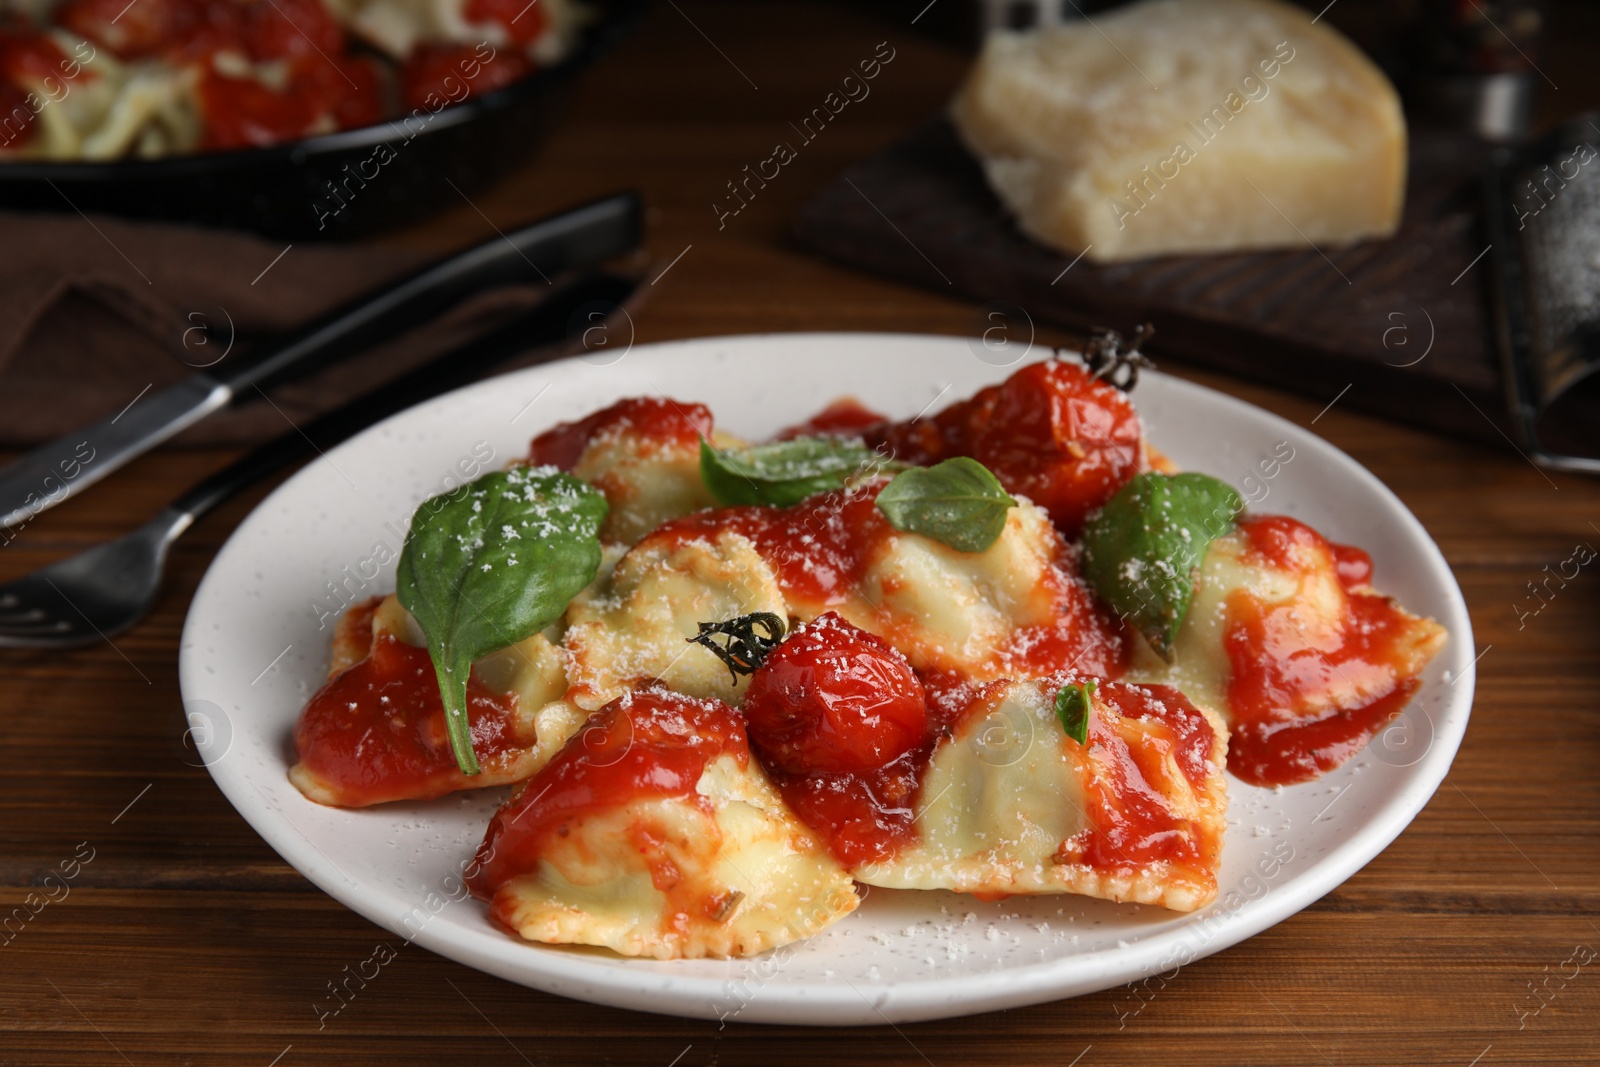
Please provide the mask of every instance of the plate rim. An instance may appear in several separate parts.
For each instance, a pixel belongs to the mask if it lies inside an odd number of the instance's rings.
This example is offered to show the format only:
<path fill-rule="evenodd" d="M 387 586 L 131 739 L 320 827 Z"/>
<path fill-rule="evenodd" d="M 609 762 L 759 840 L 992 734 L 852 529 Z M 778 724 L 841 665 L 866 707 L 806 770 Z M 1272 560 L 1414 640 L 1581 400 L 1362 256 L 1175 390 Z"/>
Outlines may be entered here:
<path fill-rule="evenodd" d="M 227 767 L 226 752 L 207 756 L 206 768 L 227 800 L 275 852 L 319 888 L 364 918 L 437 954 L 516 983 L 595 1003 L 661 1014 L 707 1018 L 733 978 L 663 973 L 592 965 L 583 955 L 518 942 L 496 930 L 494 943 L 469 930 L 465 937 L 431 922 L 409 936 L 396 929 L 392 916 L 359 895 L 362 890 L 265 801 L 252 802 L 248 776 Z M 932 976 L 873 987 L 874 998 L 849 982 L 784 982 L 779 997 L 755 997 L 734 1013 L 740 1022 L 816 1025 L 869 1025 L 948 1018 L 1078 996 L 1157 973 L 1171 962 L 1171 951 L 1209 908 L 1177 918 L 1170 927 L 1130 943 L 1005 968 L 983 976 Z M 1337 888 L 1385 849 L 1408 827 L 1444 782 L 1470 721 L 1476 678 L 1474 664 L 1455 673 L 1430 745 L 1398 792 L 1333 849 L 1314 858 L 1317 876 L 1293 880 L 1232 913 L 1184 964 L 1209 956 L 1283 921 Z M 1197 390 L 1216 403 L 1271 429 L 1288 430 L 1342 468 L 1391 512 L 1428 562 L 1428 583 L 1440 589 L 1453 617 L 1440 619 L 1450 632 L 1453 663 L 1476 647 L 1465 599 L 1444 555 L 1421 522 L 1376 474 L 1311 429 L 1220 390 L 1175 375 L 1151 372 L 1180 391 Z M 180 637 L 179 686 L 186 703 L 205 685 L 197 651 L 204 614 L 251 523 L 299 490 L 315 463 L 302 466 L 253 508 L 217 551 L 193 596 Z M 710 335 L 633 346 L 627 358 L 669 361 L 680 351 L 708 345 L 854 344 L 891 342 L 950 346 L 972 342 L 962 335 L 861 331 L 793 332 Z M 500 374 L 426 400 L 367 428 L 328 453 L 335 459 L 418 411 L 524 379 L 536 380 L 584 362 L 581 354 Z M 1007 366 L 991 366 L 998 376 L 1023 364 L 1027 355 Z"/>

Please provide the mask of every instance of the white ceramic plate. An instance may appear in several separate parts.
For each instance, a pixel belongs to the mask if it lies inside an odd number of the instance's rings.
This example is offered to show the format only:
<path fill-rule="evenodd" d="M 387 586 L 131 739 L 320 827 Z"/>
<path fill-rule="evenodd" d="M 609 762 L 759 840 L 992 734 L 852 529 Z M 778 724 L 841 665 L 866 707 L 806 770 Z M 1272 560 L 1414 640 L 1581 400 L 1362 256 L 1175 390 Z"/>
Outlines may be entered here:
<path fill-rule="evenodd" d="M 393 590 L 393 561 L 415 505 L 461 480 L 492 447 L 494 467 L 524 453 L 533 433 L 632 394 L 707 402 L 724 428 L 759 439 L 847 392 L 887 414 L 906 417 L 958 398 L 1009 373 L 988 350 L 963 338 L 871 334 L 796 334 L 715 338 L 635 348 L 618 358 L 590 356 L 520 371 L 455 392 L 397 415 L 310 464 L 264 501 L 223 546 L 196 594 L 183 634 L 179 678 L 195 737 L 222 792 L 274 849 L 318 886 L 371 921 L 451 959 L 525 985 L 580 999 L 664 1014 L 809 1024 L 874 1024 L 952 1016 L 1024 1005 L 1095 991 L 1163 972 L 1227 947 L 1293 914 L 1349 878 L 1403 830 L 1443 780 L 1468 721 L 1474 646 L 1465 605 L 1444 559 L 1422 526 L 1376 477 L 1307 430 L 1225 395 L 1160 374 L 1145 374 L 1134 395 L 1152 441 L 1183 468 L 1205 471 L 1239 486 L 1260 510 L 1290 514 L 1372 553 L 1378 587 L 1446 625 L 1451 637 L 1410 708 L 1355 760 L 1314 783 L 1277 790 L 1253 788 L 1230 778 L 1231 806 L 1219 900 L 1191 916 L 1066 896 L 983 902 L 954 894 L 874 889 L 859 911 L 815 938 L 752 960 L 659 962 L 524 943 L 492 926 L 455 877 L 472 854 L 503 790 L 354 812 L 321 807 L 302 798 L 286 779 L 295 715 L 326 674 L 329 632 L 318 619 L 345 599 Z M 1268 481 L 1256 467 L 1286 441 L 1295 457 Z"/>

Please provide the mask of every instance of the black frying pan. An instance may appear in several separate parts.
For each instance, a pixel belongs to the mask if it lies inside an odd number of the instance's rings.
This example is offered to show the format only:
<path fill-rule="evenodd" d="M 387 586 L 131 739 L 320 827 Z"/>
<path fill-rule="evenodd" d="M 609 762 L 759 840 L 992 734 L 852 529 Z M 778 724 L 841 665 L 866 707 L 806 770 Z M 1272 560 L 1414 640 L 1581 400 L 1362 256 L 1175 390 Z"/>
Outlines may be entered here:
<path fill-rule="evenodd" d="M 603 18 L 586 28 L 568 57 L 506 87 L 433 113 L 415 134 L 398 120 L 262 148 L 109 162 L 0 162 L 0 209 L 94 213 L 245 229 L 287 240 L 346 239 L 393 227 L 457 204 L 525 159 L 561 113 L 573 76 L 618 41 L 635 24 L 647 0 L 612 0 L 601 7 Z"/>

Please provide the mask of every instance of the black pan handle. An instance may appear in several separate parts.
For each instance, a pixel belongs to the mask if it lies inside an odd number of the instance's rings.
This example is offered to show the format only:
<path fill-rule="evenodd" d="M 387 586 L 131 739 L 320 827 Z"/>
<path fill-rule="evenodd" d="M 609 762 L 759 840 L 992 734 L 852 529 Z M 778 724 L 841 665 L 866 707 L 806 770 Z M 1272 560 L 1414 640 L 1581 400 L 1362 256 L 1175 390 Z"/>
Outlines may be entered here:
<path fill-rule="evenodd" d="M 198 518 L 239 491 L 313 453 L 324 451 L 391 415 L 472 380 L 476 375 L 518 354 L 581 334 L 591 319 L 577 317 L 580 310 L 599 306 L 622 307 L 637 287 L 635 280 L 594 272 L 559 287 L 555 293 L 502 326 L 327 414 L 262 446 L 201 482 L 172 504 L 173 508 Z"/>
<path fill-rule="evenodd" d="M 249 387 L 267 388 L 301 373 L 327 366 L 427 322 L 474 292 L 518 282 L 542 284 L 564 269 L 598 263 L 637 246 L 642 228 L 642 203 L 638 193 L 630 191 L 601 199 L 501 235 L 433 265 L 402 282 L 366 296 L 296 335 L 289 342 L 233 360 L 207 373 L 229 389 L 236 401 L 254 393 Z"/>

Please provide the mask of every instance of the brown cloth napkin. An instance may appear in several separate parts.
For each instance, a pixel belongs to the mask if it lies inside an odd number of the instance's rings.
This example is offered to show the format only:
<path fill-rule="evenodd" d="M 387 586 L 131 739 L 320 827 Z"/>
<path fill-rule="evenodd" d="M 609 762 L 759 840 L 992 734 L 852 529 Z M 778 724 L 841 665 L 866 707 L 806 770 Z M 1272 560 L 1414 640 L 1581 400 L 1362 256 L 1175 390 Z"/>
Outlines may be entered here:
<path fill-rule="evenodd" d="M 399 280 L 436 256 L 386 245 L 284 245 L 239 233 L 75 215 L 0 214 L 0 405 L 0 447 L 33 444 L 118 412 L 148 390 L 157 390 L 208 365 L 293 330 L 391 280 Z M 272 405 L 258 398 L 204 420 L 177 439 L 182 444 L 243 444 L 267 439 L 439 353 L 539 299 L 545 286 L 497 289 L 469 299 L 439 319 L 396 340 L 272 391 Z"/>

